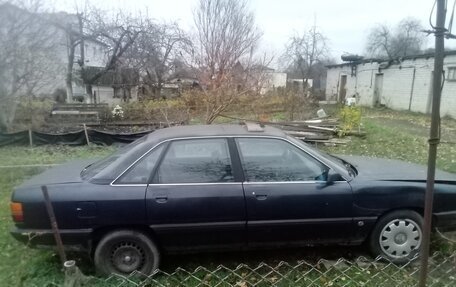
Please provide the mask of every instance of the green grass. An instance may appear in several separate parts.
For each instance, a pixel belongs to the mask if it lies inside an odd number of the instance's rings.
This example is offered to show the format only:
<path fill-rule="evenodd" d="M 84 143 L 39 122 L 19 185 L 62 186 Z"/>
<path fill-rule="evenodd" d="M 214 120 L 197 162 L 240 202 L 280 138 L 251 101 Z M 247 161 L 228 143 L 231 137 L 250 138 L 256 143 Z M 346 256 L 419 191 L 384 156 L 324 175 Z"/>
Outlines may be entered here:
<path fill-rule="evenodd" d="M 61 271 L 58 257 L 51 251 L 36 250 L 28 248 L 17 242 L 9 235 L 9 230 L 12 226 L 9 209 L 9 204 L 12 188 L 27 178 L 39 172 L 44 168 L 33 167 L 29 168 L 16 168 L 0 169 L 0 247 L 2 258 L 0 262 L 0 286 L 54 286 L 62 284 L 64 277 Z M 427 160 L 427 127 L 430 121 L 424 115 L 365 109 L 363 120 L 363 129 L 368 133 L 366 138 L 352 137 L 350 144 L 333 147 L 319 147 L 334 153 L 373 156 L 399 159 L 424 164 Z M 336 259 L 340 257 L 353 258 L 360 255 L 367 255 L 363 249 L 330 247 L 294 249 L 290 251 L 281 250 L 239 253 L 187 255 L 165 258 L 163 266 L 166 272 L 172 272 L 179 266 L 187 270 L 192 270 L 200 265 L 210 270 L 215 270 L 220 263 L 233 269 L 242 262 L 254 267 L 263 262 L 275 267 L 282 260 L 294 265 L 300 260 L 315 262 L 321 257 Z M 93 158 L 103 156 L 113 151 L 113 147 L 87 147 L 44 146 L 35 148 L 21 147 L 0 147 L 0 165 L 54 164 L 77 158 Z M 439 150 L 438 168 L 456 173 L 456 146 L 451 144 L 440 144 Z M 456 127 L 455 120 L 443 119 L 442 125 L 443 140 L 454 141 L 452 127 Z M 93 275 L 93 270 L 86 257 L 79 258 L 70 253 L 69 258 L 78 260 L 78 264 L 84 273 Z M 327 282 L 334 281 L 334 287 L 344 283 L 333 279 L 329 272 L 322 280 L 315 283 L 323 286 L 332 286 Z M 157 279 L 165 285 L 169 281 L 172 286 L 178 284 L 185 272 L 174 277 Z M 91 280 L 90 286 L 118 286 L 117 281 Z M 448 252 L 454 252 L 454 246 L 435 242 L 433 249 Z M 359 274 L 358 270 L 354 270 L 347 273 L 363 282 L 371 278 L 369 274 Z M 216 283 L 217 278 L 204 273 L 200 276 L 209 283 Z M 289 270 L 289 280 L 300 274 Z M 215 273 L 222 277 L 230 275 L 223 271 Z M 386 279 L 382 276 L 377 276 L 379 283 Z M 274 272 L 269 275 L 274 285 Z M 376 286 L 375 281 L 365 286 Z M 187 286 L 195 286 L 194 281 Z M 407 274 L 396 273 L 402 277 Z M 278 286 L 287 286 L 287 284 L 278 284 Z M 238 280 L 236 276 L 232 280 Z"/>
<path fill-rule="evenodd" d="M 103 156 L 112 152 L 116 149 L 111 146 L 108 147 L 91 145 L 90 147 L 86 146 L 80 146 L 74 147 L 62 145 L 47 145 L 30 148 L 22 147 L 4 147 L 0 148 L 0 166 L 19 165 L 48 164 L 61 163 L 72 159 L 85 158 L 93 158 Z"/>
<path fill-rule="evenodd" d="M 14 240 L 9 233 L 10 228 L 13 226 L 9 209 L 9 205 L 12 189 L 26 178 L 27 178 L 45 169 L 38 167 L 32 167 L 28 168 L 0 168 L 0 247 L 2 260 L 0 262 L 0 286 L 54 286 L 50 284 L 62 282 L 63 276 L 59 269 L 59 263 L 58 259 L 53 252 L 47 251 L 30 249 Z M 56 146 L 43 146 L 34 148 L 20 147 L 6 147 L 0 148 L 0 165 L 15 165 L 48 164 L 61 163 L 65 161 L 77 158 L 83 158 L 102 157 L 111 152 L 115 149 L 111 147 L 78 147 Z"/>
<path fill-rule="evenodd" d="M 350 143 L 346 145 L 339 145 L 335 147 L 329 147 L 319 146 L 323 149 L 335 154 L 358 155 L 397 159 L 420 164 L 426 164 L 428 159 L 428 123 L 427 116 L 408 113 L 400 113 L 387 110 L 384 116 L 376 110 L 366 109 L 363 116 L 362 125 L 368 136 L 366 138 L 352 137 Z M 456 173 L 456 144 L 447 144 L 441 143 L 438 148 L 438 154 L 437 165 L 440 169 Z M 442 141 L 452 141 L 456 134 L 448 131 L 442 135 Z M 456 127 L 456 122 L 453 120 L 446 120 L 444 125 Z"/>

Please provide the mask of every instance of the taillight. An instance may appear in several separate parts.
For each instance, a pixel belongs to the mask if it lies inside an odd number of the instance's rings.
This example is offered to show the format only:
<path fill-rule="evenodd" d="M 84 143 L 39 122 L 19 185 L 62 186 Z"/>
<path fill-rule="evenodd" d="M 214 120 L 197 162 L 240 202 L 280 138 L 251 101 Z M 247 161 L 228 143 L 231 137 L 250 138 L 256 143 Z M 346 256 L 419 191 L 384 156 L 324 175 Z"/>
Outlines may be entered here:
<path fill-rule="evenodd" d="M 16 222 L 23 222 L 24 218 L 23 216 L 23 212 L 22 203 L 15 202 L 11 202 L 10 205 L 11 212 L 13 220 Z"/>

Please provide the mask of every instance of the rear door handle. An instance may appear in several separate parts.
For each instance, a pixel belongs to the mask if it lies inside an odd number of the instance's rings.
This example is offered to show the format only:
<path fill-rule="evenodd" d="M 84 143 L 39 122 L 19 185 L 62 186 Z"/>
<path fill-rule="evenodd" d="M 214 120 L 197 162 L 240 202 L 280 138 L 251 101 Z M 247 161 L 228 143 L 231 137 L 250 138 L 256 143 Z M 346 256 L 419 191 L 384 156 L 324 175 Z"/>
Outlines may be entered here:
<path fill-rule="evenodd" d="M 166 196 L 157 196 L 156 198 L 155 196 L 155 201 L 158 203 L 166 203 L 168 199 L 168 197 Z"/>

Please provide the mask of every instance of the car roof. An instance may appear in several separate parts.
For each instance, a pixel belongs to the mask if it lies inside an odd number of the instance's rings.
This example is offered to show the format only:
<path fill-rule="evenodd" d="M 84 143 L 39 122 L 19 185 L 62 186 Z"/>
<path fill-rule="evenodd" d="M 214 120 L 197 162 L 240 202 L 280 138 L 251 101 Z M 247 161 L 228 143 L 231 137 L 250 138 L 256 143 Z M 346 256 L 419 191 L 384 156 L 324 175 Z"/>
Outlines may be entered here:
<path fill-rule="evenodd" d="M 247 128 L 248 125 L 241 124 L 237 125 L 231 124 L 232 125 L 222 124 L 224 125 L 215 124 L 213 125 L 198 125 L 176 126 L 157 130 L 148 135 L 147 141 L 153 141 L 187 137 L 233 136 L 248 136 L 285 137 L 286 135 L 282 130 L 269 126 L 262 126 L 256 125 L 254 129 Z"/>

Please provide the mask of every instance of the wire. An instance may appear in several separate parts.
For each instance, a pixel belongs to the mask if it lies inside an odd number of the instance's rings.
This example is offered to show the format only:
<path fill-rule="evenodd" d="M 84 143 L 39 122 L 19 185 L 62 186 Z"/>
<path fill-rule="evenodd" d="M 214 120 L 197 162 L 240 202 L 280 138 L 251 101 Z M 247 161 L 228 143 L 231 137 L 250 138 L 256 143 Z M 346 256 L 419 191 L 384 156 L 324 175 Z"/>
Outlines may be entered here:
<path fill-rule="evenodd" d="M 438 0 L 435 0 L 430 13 L 429 18 L 429 23 L 432 28 L 435 29 L 435 27 L 432 22 L 432 17 L 437 1 Z"/>
<path fill-rule="evenodd" d="M 448 28 L 449 34 L 451 34 L 453 23 L 455 8 L 456 4 L 456 0 L 453 1 L 453 6 L 451 16 L 449 21 Z"/>
<path fill-rule="evenodd" d="M 446 240 L 454 244 L 455 242 L 456 244 L 456 240 L 450 238 L 446 236 L 437 228 L 436 229 L 437 233 L 441 238 Z"/>

